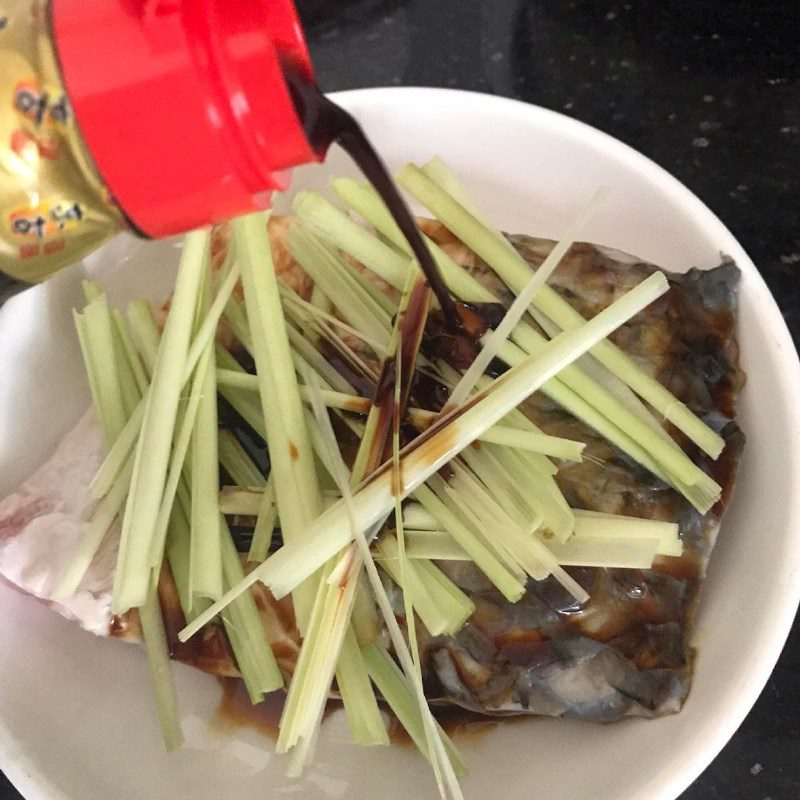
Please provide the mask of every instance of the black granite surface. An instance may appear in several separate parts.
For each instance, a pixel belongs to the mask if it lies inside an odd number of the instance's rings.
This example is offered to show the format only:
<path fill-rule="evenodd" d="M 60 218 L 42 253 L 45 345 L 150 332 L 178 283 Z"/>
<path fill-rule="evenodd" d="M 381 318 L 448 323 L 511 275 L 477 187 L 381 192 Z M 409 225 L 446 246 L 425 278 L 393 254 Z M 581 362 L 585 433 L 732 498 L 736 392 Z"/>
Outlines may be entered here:
<path fill-rule="evenodd" d="M 724 221 L 758 265 L 779 303 L 797 343 L 800 336 L 800 0 L 751 2 L 715 0 L 662 1 L 636 0 L 537 0 L 298 0 L 321 84 L 325 90 L 391 85 L 450 86 L 518 98 L 566 113 L 612 134 L 658 162 L 700 196 Z M 785 651 L 760 700 L 733 739 L 681 800 L 798 800 L 800 796 L 800 631 L 796 625 Z M 18 796 L 0 774 L 0 800 L 15 800 Z"/>

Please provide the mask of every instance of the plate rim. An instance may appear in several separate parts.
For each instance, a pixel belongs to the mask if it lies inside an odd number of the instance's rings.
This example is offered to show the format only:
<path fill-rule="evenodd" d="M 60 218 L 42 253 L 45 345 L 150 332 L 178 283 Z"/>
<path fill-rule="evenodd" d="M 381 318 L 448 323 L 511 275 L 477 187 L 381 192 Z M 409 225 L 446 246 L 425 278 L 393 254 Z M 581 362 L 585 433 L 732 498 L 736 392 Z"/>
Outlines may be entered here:
<path fill-rule="evenodd" d="M 800 359 L 780 309 L 762 276 L 736 237 L 700 198 L 667 170 L 634 148 L 602 130 L 556 111 L 514 98 L 473 91 L 439 87 L 389 86 L 345 90 L 329 93 L 330 97 L 350 109 L 364 103 L 380 104 L 390 102 L 394 105 L 416 101 L 422 96 L 437 95 L 441 102 L 483 104 L 479 113 L 492 106 L 571 134 L 584 143 L 598 147 L 614 159 L 624 161 L 637 172 L 651 178 L 662 192 L 697 217 L 699 226 L 726 246 L 725 251 L 751 279 L 759 293 L 758 301 L 767 313 L 763 325 L 776 339 L 775 358 L 781 361 L 783 379 L 780 387 L 787 393 L 790 408 L 795 408 L 795 421 L 800 420 Z M 794 546 L 797 564 L 789 576 L 789 591 L 777 617 L 773 616 L 768 643 L 754 659 L 740 690 L 710 736 L 706 747 L 697 750 L 664 779 L 650 800 L 675 800 L 710 764 L 734 734 L 761 694 L 779 658 L 790 632 L 800 601 L 800 538 Z M 0 767 L 7 778 L 26 800 L 68 800 L 63 792 L 17 754 L 12 734 L 0 718 Z M 800 517 L 800 497 L 791 501 L 795 515 Z M 794 473 L 800 473 L 795 458 Z"/>

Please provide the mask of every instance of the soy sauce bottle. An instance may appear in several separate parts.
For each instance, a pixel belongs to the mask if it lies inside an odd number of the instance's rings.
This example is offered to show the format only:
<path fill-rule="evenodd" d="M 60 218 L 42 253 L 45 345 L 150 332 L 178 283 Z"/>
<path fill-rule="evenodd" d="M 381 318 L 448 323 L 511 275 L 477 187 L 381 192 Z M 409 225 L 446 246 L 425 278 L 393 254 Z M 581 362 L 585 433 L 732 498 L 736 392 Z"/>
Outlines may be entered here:
<path fill-rule="evenodd" d="M 272 191 L 287 188 L 291 167 L 323 159 L 326 150 L 309 142 L 283 71 L 316 85 L 301 26 L 290 0 L 0 0 L 0 300 L 76 261 L 123 228 L 147 237 L 167 237 L 269 206 Z"/>

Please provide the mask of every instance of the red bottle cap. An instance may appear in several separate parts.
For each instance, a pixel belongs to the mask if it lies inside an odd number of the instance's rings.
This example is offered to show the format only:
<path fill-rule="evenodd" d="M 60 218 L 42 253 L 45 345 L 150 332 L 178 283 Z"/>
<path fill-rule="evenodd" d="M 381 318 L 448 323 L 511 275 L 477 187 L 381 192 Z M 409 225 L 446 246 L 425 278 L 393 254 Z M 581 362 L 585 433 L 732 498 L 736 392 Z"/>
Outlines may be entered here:
<path fill-rule="evenodd" d="M 102 179 L 132 223 L 148 236 L 164 237 L 269 206 L 270 191 L 288 186 L 288 168 L 320 159 L 307 140 L 283 76 L 281 61 L 289 60 L 313 81 L 313 70 L 298 17 L 291 0 L 51 0 L 53 35 L 65 85 L 79 128 Z"/>

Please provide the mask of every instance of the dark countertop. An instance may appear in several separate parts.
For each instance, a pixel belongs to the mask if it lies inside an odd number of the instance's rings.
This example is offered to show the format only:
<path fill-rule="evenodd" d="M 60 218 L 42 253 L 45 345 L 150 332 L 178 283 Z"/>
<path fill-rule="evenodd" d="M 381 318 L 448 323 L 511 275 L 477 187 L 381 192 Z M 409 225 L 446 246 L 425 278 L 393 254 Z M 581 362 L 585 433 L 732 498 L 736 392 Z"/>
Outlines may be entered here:
<path fill-rule="evenodd" d="M 800 339 L 800 4 L 796 1 L 693 0 L 688 3 L 652 2 L 648 0 L 537 0 L 298 0 L 321 83 L 325 90 L 391 85 L 416 85 L 458 87 L 518 98 L 566 113 L 603 130 L 640 150 L 684 182 L 720 216 L 752 257 L 775 294 L 796 342 Z M 683 796 L 684 800 L 795 800 L 800 799 L 800 630 L 796 625 L 782 658 L 755 708 L 717 759 Z M 0 774 L 0 800 L 16 800 L 18 796 Z"/>

